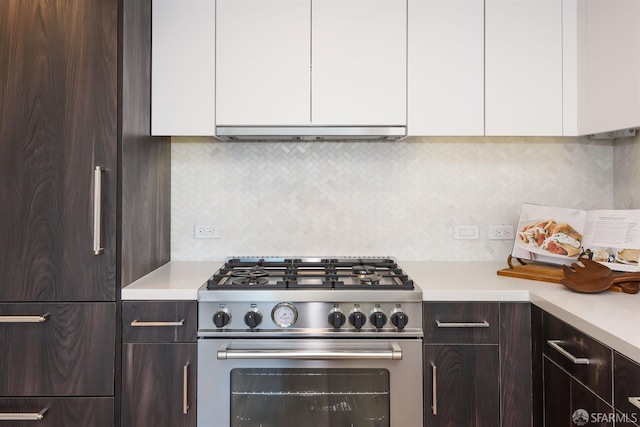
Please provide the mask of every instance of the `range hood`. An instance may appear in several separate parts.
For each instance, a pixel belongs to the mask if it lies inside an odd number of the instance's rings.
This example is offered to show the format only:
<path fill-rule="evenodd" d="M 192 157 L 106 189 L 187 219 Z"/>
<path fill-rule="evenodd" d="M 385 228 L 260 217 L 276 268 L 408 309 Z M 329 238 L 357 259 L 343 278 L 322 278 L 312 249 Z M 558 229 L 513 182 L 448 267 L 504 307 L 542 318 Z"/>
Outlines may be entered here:
<path fill-rule="evenodd" d="M 354 141 L 396 141 L 406 136 L 406 126 L 400 126 L 289 126 L 283 127 L 277 126 L 216 126 L 216 138 L 226 141 L 337 141 L 345 140 Z"/>

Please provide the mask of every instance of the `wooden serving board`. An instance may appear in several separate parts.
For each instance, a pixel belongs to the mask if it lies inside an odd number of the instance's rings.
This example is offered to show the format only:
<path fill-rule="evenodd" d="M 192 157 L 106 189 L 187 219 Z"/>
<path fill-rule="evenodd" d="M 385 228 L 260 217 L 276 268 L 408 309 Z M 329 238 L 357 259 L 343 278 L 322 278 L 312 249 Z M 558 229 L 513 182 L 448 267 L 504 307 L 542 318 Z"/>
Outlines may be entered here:
<path fill-rule="evenodd" d="M 514 265 L 511 267 L 503 269 L 497 271 L 497 275 L 519 278 L 541 281 L 560 284 L 560 280 L 565 277 L 563 270 L 561 266 L 550 265 L 544 264 L 530 263 L 525 265 Z"/>

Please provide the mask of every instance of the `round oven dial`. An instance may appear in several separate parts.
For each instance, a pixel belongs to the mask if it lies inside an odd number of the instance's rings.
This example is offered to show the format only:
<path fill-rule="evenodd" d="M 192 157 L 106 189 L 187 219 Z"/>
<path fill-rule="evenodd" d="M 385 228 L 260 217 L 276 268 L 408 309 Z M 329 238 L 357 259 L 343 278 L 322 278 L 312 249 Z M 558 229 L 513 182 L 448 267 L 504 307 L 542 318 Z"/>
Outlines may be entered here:
<path fill-rule="evenodd" d="M 257 309 L 253 309 L 245 314 L 244 319 L 247 326 L 252 329 L 256 328 L 262 321 L 262 315 Z"/>
<path fill-rule="evenodd" d="M 271 314 L 273 322 L 278 326 L 284 328 L 291 326 L 297 321 L 298 316 L 298 312 L 296 308 L 293 304 L 283 302 L 276 305 L 273 309 Z"/>
<path fill-rule="evenodd" d="M 228 324 L 229 324 L 230 320 L 231 320 L 231 316 L 229 312 L 226 308 L 224 308 L 214 314 L 213 318 L 213 322 L 217 328 L 222 328 Z"/>
<path fill-rule="evenodd" d="M 409 319 L 407 315 L 404 312 L 400 311 L 395 311 L 391 316 L 391 321 L 394 326 L 398 329 L 401 330 L 405 328 L 408 323 Z"/>
<path fill-rule="evenodd" d="M 337 308 L 333 308 L 329 314 L 328 317 L 328 322 L 334 329 L 338 329 L 344 325 L 346 321 L 346 316 Z"/>
<path fill-rule="evenodd" d="M 383 328 L 387 321 L 387 317 L 382 311 L 376 310 L 371 313 L 370 318 L 371 319 L 369 319 L 371 323 L 375 328 L 379 329 Z"/>
<path fill-rule="evenodd" d="M 362 312 L 357 310 L 352 312 L 351 313 L 349 317 L 349 322 L 353 325 L 355 329 L 359 330 L 360 329 L 365 325 L 366 321 L 366 315 Z"/>

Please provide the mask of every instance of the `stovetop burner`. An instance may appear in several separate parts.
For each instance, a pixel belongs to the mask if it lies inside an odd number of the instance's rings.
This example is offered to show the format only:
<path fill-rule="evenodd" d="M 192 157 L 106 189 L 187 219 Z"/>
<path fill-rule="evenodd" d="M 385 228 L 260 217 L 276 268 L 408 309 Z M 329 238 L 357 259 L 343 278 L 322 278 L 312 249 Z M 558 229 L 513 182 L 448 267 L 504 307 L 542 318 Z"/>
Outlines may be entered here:
<path fill-rule="evenodd" d="M 413 282 L 398 266 L 393 259 L 385 258 L 326 258 L 231 258 L 207 281 L 207 290 L 240 289 L 337 289 L 377 289 L 410 290 L 414 288 Z"/>

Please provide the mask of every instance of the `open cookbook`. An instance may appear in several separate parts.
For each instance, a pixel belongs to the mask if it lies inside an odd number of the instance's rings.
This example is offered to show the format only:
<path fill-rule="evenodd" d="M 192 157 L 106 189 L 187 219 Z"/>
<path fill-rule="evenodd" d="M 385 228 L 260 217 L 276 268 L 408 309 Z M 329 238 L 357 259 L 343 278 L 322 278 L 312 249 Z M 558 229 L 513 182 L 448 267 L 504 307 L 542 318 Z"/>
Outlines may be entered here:
<path fill-rule="evenodd" d="M 517 228 L 512 256 L 518 258 L 556 264 L 571 264 L 581 255 L 603 264 L 613 270 L 632 272 L 639 271 L 640 247 L 640 210 L 593 210 L 589 211 L 524 203 Z"/>

